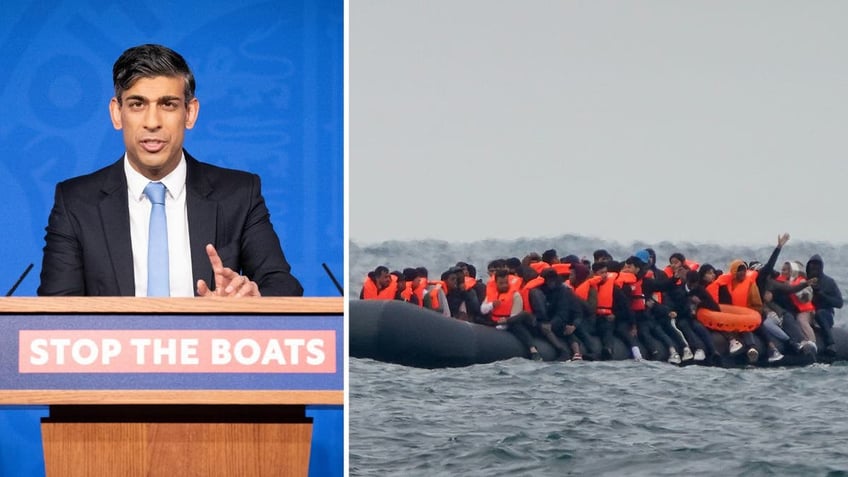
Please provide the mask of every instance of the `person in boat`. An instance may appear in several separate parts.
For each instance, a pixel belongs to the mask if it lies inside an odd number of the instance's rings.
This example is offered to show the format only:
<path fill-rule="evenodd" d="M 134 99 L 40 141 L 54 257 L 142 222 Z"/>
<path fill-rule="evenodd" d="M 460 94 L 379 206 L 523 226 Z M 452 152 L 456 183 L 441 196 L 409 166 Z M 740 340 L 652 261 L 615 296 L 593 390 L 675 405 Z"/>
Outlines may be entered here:
<path fill-rule="evenodd" d="M 830 357 L 836 356 L 836 351 L 832 331 L 834 320 L 834 309 L 841 309 L 844 303 L 840 289 L 832 278 L 824 273 L 823 261 L 820 255 L 815 254 L 808 261 L 806 265 L 806 274 L 813 291 L 812 302 L 816 309 L 814 317 L 820 328 L 824 344 L 823 355 Z"/>
<path fill-rule="evenodd" d="M 472 264 L 467 264 L 466 269 L 466 275 L 471 277 L 475 279 L 474 289 L 478 296 L 478 300 L 482 303 L 486 296 L 486 291 L 487 291 L 485 282 L 481 279 L 477 277 L 477 271 L 476 267 Z"/>
<path fill-rule="evenodd" d="M 663 333 L 670 338 L 674 345 L 675 353 L 670 352 L 669 361 L 673 364 L 679 364 L 683 361 L 694 360 L 694 354 L 686 336 L 680 326 L 687 326 L 689 321 L 678 320 L 679 312 L 671 307 L 662 305 L 666 293 L 683 282 L 680 278 L 667 275 L 665 271 L 658 268 L 656 264 L 656 252 L 651 248 L 646 248 L 647 256 L 646 272 L 643 280 L 648 311 L 653 316 Z M 681 278 L 685 278 L 684 274 Z"/>
<path fill-rule="evenodd" d="M 611 357 L 613 352 L 611 336 L 607 335 L 610 331 L 627 345 L 633 359 L 640 362 L 643 358 L 638 340 L 638 336 L 635 321 L 630 309 L 630 294 L 621 288 L 617 280 L 622 268 L 621 262 L 613 260 L 592 263 L 592 271 L 603 278 L 598 284 L 598 304 L 596 312 L 599 318 L 596 322 L 602 327 L 598 331 L 604 349 L 601 354 L 607 354 Z"/>
<path fill-rule="evenodd" d="M 613 260 L 612 256 L 607 250 L 603 249 L 598 249 L 593 252 L 593 263 L 604 262 Z"/>
<path fill-rule="evenodd" d="M 783 263 L 780 273 L 769 282 L 770 289 L 773 293 L 771 301 L 786 310 L 790 310 L 801 333 L 801 345 L 809 347 L 816 351 L 818 350 L 815 332 L 813 327 L 815 307 L 812 302 L 813 292 L 807 280 L 801 263 L 796 261 L 788 261 Z"/>
<path fill-rule="evenodd" d="M 649 255 L 646 250 L 641 250 L 626 259 L 617 280 L 622 288 L 630 297 L 630 310 L 635 322 L 638 337 L 642 344 L 648 352 L 649 359 L 654 360 L 660 358 L 662 346 L 669 351 L 669 362 L 680 363 L 681 359 L 673 341 L 660 327 L 655 318 L 648 308 L 644 281 L 648 265 Z"/>
<path fill-rule="evenodd" d="M 450 310 L 445 293 L 445 284 L 440 281 L 429 281 L 429 271 L 424 267 L 417 267 L 416 272 L 418 283 L 414 288 L 414 299 L 421 307 L 432 310 L 445 316 L 450 317 Z"/>
<path fill-rule="evenodd" d="M 381 265 L 376 267 L 374 271 L 368 273 L 364 281 L 360 294 L 360 299 L 373 300 L 393 300 L 397 298 L 398 290 L 397 277 L 391 274 L 386 266 Z"/>
<path fill-rule="evenodd" d="M 729 264 L 729 272 L 723 275 L 716 280 L 719 284 L 718 289 L 719 304 L 726 304 L 749 308 L 762 313 L 762 298 L 756 283 L 756 273 L 750 275 L 744 260 L 736 259 Z M 748 362 L 752 364 L 758 361 L 760 354 L 756 347 L 756 343 L 751 332 L 734 333 L 729 341 L 731 355 L 736 355 L 744 349 Z"/>
<path fill-rule="evenodd" d="M 480 304 L 475 291 L 466 289 L 465 274 L 460 268 L 452 267 L 442 274 L 441 279 L 445 284 L 446 296 L 450 312 L 450 316 L 464 321 L 477 322 L 480 316 Z"/>
<path fill-rule="evenodd" d="M 549 265 L 560 263 L 560 260 L 557 253 L 556 249 L 548 249 L 543 252 L 541 256 L 541 261 L 546 263 Z"/>
<path fill-rule="evenodd" d="M 761 264 L 753 259 L 749 264 L 749 268 L 758 272 L 756 283 L 762 295 L 763 303 L 763 324 L 760 329 L 770 337 L 784 343 L 784 352 L 794 352 L 815 353 L 815 346 L 813 342 L 806 341 L 795 315 L 797 313 L 787 295 L 794 287 L 786 283 L 775 281 L 778 275 L 774 268 L 777 262 L 778 257 L 786 243 L 790 240 L 790 236 L 787 232 L 778 236 L 777 244 L 766 263 Z M 774 362 L 779 361 L 780 353 L 770 352 L 769 361 Z M 765 295 L 771 292 L 767 300 Z"/>
<path fill-rule="evenodd" d="M 673 301 L 678 304 L 678 316 L 689 321 L 688 326 L 683 328 L 689 342 L 695 350 L 693 357 L 695 361 L 717 365 L 721 363 L 721 357 L 714 345 L 712 334 L 696 317 L 698 308 L 703 307 L 715 311 L 720 310 L 719 306 L 705 289 L 699 266 L 699 271 L 690 270 L 686 271 L 682 284 L 677 290 L 678 294 L 671 295 Z M 685 266 L 678 269 L 678 276 L 684 272 Z M 707 274 L 712 266 L 708 264 Z"/>
<path fill-rule="evenodd" d="M 494 326 L 500 330 L 507 330 L 515 335 L 530 353 L 531 360 L 541 361 L 542 357 L 533 343 L 532 330 L 535 326 L 535 317 L 524 310 L 523 301 L 520 293 L 510 284 L 509 275 L 506 270 L 497 270 L 493 276 L 495 293 L 488 295 L 481 305 L 481 313 L 486 319 L 485 325 Z"/>
<path fill-rule="evenodd" d="M 581 342 L 586 349 L 588 357 L 595 357 L 583 323 L 583 307 L 573 291 L 565 285 L 559 274 L 554 269 L 550 268 L 543 271 L 540 275 L 545 283 L 540 287 L 544 296 L 544 307 L 538 310 L 534 309 L 541 332 L 560 352 L 561 357 L 564 358 L 560 338 L 564 338 L 571 352 L 571 359 L 575 361 L 583 360 L 583 355 L 580 348 Z"/>
<path fill-rule="evenodd" d="M 403 289 L 399 291 L 401 300 L 407 302 L 411 302 L 414 295 L 414 290 L 415 286 L 418 282 L 417 279 L 417 273 L 415 268 L 407 267 L 402 270 L 402 274 L 404 285 Z"/>
<path fill-rule="evenodd" d="M 685 288 L 685 282 L 688 269 L 685 265 L 677 268 L 676 275 L 666 282 L 668 286 L 664 287 L 661 292 L 655 289 L 646 303 L 658 322 L 667 324 L 664 330 L 676 344 L 677 349 L 682 350 L 681 357 L 682 362 L 693 360 L 702 362 L 707 358 L 703 343 L 694 330 L 695 322 L 688 304 L 688 299 Z M 665 271 L 659 271 L 663 276 L 665 276 Z"/>

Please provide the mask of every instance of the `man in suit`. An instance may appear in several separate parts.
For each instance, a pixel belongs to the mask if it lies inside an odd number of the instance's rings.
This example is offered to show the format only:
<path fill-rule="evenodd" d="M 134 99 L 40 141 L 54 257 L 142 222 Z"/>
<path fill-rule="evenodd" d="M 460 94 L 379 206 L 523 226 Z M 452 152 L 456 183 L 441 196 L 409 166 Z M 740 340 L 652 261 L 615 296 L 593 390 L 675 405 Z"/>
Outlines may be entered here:
<path fill-rule="evenodd" d="M 113 127 L 122 131 L 126 152 L 118 161 L 98 171 L 58 183 L 47 227 L 39 295 L 135 296 L 300 296 L 304 292 L 298 280 L 292 275 L 261 194 L 260 179 L 254 174 L 217 167 L 197 161 L 183 149 L 184 131 L 194 126 L 199 110 L 194 77 L 181 55 L 163 46 L 147 44 L 127 49 L 112 67 L 115 92 L 109 106 Z M 165 253 L 148 253 L 148 241 L 154 243 L 153 205 L 146 186 L 164 184 L 164 216 L 161 221 L 167 224 Z M 149 293 L 162 287 L 161 280 L 148 283 L 148 259 L 160 260 L 164 254 L 165 280 L 164 293 Z"/>

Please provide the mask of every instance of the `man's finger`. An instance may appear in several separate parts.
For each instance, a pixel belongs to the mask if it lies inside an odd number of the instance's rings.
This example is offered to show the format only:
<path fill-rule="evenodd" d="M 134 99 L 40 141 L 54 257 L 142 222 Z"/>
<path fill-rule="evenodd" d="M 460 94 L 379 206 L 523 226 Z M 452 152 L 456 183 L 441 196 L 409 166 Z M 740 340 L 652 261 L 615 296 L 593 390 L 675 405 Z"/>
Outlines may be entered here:
<path fill-rule="evenodd" d="M 218 273 L 219 270 L 223 268 L 223 263 L 218 254 L 215 248 L 212 244 L 206 244 L 206 251 L 208 256 L 214 272 Z"/>
<path fill-rule="evenodd" d="M 196 287 L 198 296 L 203 296 L 201 297 L 209 296 L 213 294 L 204 280 L 200 279 L 197 283 Z"/>

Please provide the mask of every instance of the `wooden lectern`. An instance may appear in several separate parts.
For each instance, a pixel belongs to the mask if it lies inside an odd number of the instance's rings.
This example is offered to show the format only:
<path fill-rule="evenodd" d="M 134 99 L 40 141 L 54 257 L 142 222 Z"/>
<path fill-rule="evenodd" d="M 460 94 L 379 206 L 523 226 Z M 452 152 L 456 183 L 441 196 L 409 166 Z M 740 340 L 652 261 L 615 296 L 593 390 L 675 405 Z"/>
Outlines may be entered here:
<path fill-rule="evenodd" d="M 166 476 L 307 476 L 312 432 L 312 420 L 305 415 L 306 404 L 343 405 L 343 302 L 341 298 L 258 298 L 252 299 L 35 297 L 31 298 L 0 298 L 0 349 L 5 349 L 0 364 L 0 404 L 49 405 L 50 415 L 41 424 L 47 477 L 101 476 Z"/>

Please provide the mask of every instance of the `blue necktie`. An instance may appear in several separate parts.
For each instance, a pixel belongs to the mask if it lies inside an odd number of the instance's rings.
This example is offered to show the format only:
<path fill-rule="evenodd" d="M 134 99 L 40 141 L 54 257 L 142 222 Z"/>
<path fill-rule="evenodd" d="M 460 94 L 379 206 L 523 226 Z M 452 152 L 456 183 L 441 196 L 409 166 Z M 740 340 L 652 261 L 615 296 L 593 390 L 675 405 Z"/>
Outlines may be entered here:
<path fill-rule="evenodd" d="M 151 182 L 145 187 L 144 192 L 152 204 L 149 225 L 148 256 L 148 275 L 147 296 L 151 297 L 158 296 L 170 296 L 169 275 L 168 242 L 165 206 L 165 186 L 160 182 Z"/>

